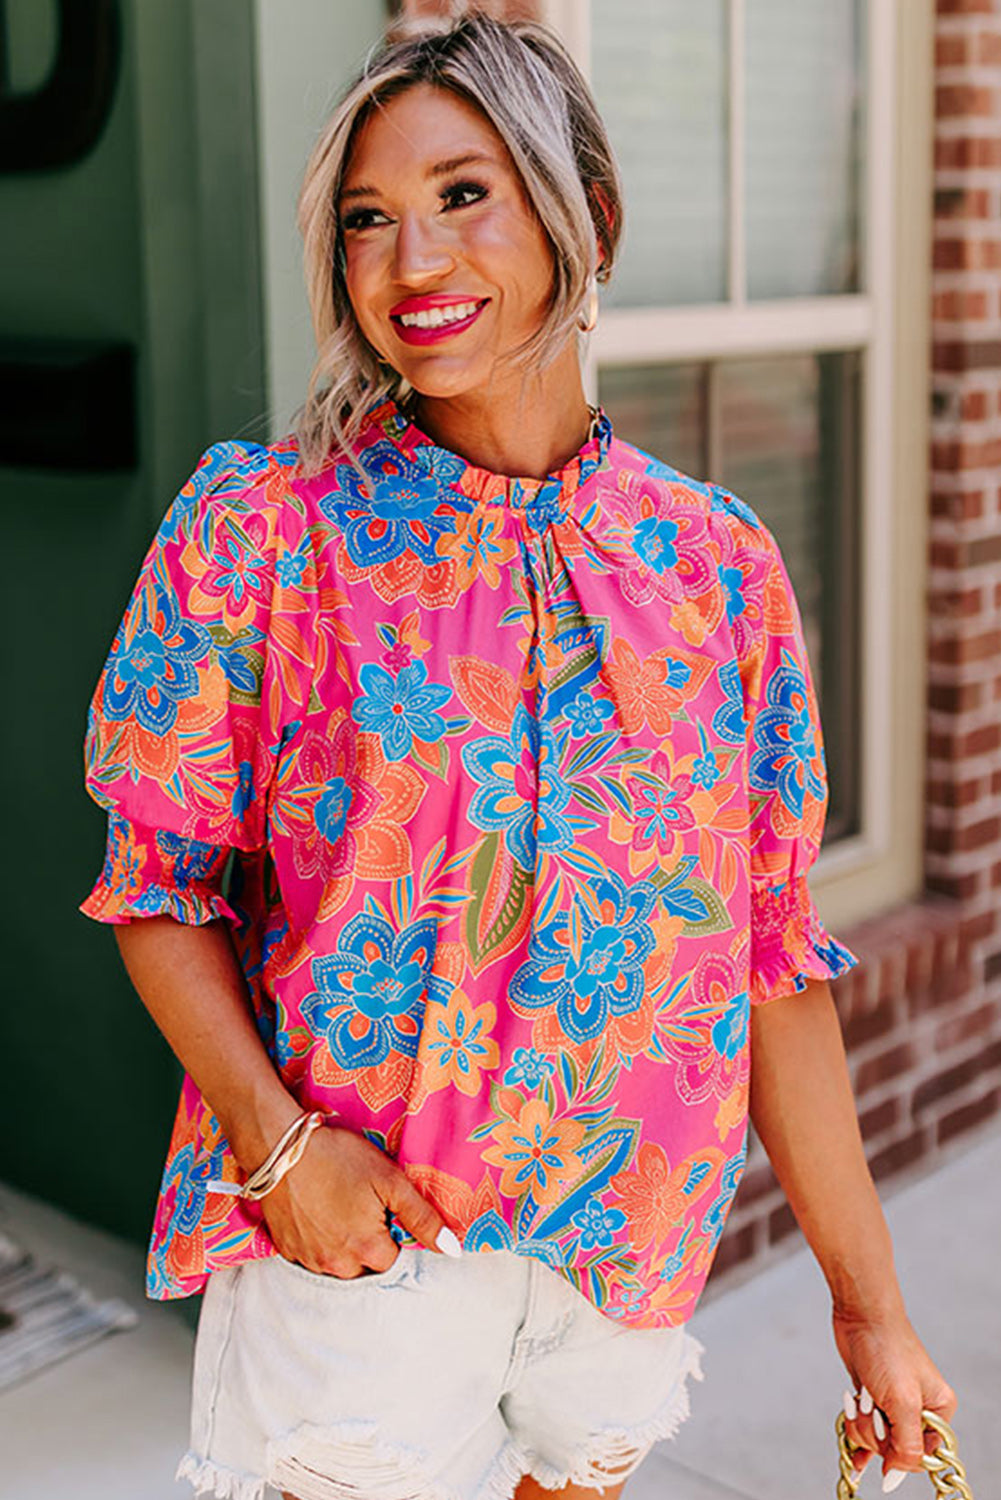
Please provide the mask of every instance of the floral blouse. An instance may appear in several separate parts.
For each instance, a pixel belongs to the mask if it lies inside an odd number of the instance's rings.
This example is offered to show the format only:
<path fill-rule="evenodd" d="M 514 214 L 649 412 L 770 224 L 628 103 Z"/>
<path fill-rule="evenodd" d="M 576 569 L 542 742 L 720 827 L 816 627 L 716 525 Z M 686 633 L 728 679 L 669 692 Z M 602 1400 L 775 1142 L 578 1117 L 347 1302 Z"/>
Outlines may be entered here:
<path fill-rule="evenodd" d="M 327 1109 L 393 1156 L 472 1252 L 510 1248 L 551 1265 L 606 1315 L 637 1327 L 673 1326 L 689 1318 L 709 1270 L 746 1157 L 750 1006 L 841 974 L 855 960 L 823 930 L 805 880 L 820 844 L 827 796 L 820 725 L 795 601 L 775 541 L 744 502 L 618 441 L 603 413 L 583 450 L 547 480 L 496 476 L 435 445 L 389 401 L 368 412 L 356 463 L 336 453 L 315 478 L 298 474 L 294 440 L 212 446 L 161 522 L 95 694 L 87 743 L 87 789 L 109 813 L 107 860 L 83 911 L 111 923 L 163 913 L 195 925 L 220 917 L 229 924 L 262 1038 L 285 1084 L 305 1109 Z M 259 1208 L 217 1188 L 243 1180 L 216 1118 L 186 1078 L 162 1182 L 148 1261 L 148 1293 L 164 1299 L 201 1291 L 212 1269 L 275 1253 Z"/>

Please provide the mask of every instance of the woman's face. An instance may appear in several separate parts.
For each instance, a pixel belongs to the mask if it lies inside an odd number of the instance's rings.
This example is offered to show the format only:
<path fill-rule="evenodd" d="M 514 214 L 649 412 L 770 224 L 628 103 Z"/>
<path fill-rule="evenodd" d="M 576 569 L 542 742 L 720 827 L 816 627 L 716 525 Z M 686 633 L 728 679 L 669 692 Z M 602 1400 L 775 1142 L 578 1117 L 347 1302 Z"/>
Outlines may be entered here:
<path fill-rule="evenodd" d="M 489 390 L 499 360 L 537 331 L 549 306 L 553 274 L 553 255 L 502 138 L 477 107 L 452 92 L 421 83 L 373 110 L 358 132 L 345 173 L 338 208 L 346 255 L 347 289 L 358 324 L 370 344 L 423 396 L 447 399 Z"/>

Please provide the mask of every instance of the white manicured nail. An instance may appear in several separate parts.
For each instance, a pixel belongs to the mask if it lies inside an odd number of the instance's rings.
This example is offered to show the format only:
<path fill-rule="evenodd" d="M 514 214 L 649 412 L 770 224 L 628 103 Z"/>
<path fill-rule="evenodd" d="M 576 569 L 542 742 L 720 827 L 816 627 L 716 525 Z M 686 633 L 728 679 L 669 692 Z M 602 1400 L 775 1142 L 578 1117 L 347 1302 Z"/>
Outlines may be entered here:
<path fill-rule="evenodd" d="M 879 1408 L 875 1407 L 872 1413 L 872 1421 L 875 1434 L 878 1441 L 885 1440 L 887 1431 L 884 1419 Z"/>
<path fill-rule="evenodd" d="M 445 1254 L 454 1258 L 462 1256 L 462 1248 L 458 1239 L 448 1226 L 442 1226 L 435 1240 L 436 1248 Z"/>
<path fill-rule="evenodd" d="M 857 1404 L 854 1395 L 851 1391 L 846 1389 L 844 1393 L 843 1402 L 843 1409 L 846 1419 L 853 1421 L 857 1419 L 858 1413 Z"/>
<path fill-rule="evenodd" d="M 859 1485 L 862 1475 L 862 1471 L 853 1467 L 849 1472 L 849 1481 L 853 1488 Z"/>
<path fill-rule="evenodd" d="M 863 1415 L 867 1415 L 872 1412 L 874 1405 L 873 1398 L 864 1385 L 861 1389 L 859 1400 L 859 1410 Z"/>
<path fill-rule="evenodd" d="M 907 1477 L 907 1471 L 891 1469 L 885 1473 L 882 1483 L 882 1489 L 883 1493 L 890 1493 L 896 1490 L 903 1482 Z"/>

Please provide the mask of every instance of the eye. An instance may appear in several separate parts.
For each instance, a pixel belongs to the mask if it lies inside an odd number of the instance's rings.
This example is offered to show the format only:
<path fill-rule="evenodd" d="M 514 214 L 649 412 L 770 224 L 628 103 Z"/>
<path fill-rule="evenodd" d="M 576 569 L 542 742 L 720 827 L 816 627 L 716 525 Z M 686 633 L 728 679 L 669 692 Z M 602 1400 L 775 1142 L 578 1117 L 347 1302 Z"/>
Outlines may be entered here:
<path fill-rule="evenodd" d="M 461 208 L 488 197 L 488 191 L 483 185 L 469 181 L 463 181 L 451 185 L 443 190 L 439 196 L 448 208 Z"/>
<path fill-rule="evenodd" d="M 349 212 L 342 217 L 340 223 L 343 231 L 357 230 L 369 228 L 378 220 L 387 218 L 381 211 L 371 208 L 360 208 Z"/>

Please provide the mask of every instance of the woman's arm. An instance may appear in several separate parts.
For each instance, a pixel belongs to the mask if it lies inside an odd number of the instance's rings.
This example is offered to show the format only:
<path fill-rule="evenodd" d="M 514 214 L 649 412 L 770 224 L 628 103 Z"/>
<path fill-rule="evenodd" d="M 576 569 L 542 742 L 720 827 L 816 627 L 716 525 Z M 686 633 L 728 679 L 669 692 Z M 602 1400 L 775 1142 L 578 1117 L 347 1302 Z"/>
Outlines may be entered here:
<path fill-rule="evenodd" d="M 867 1415 L 848 1425 L 852 1442 L 884 1456 L 884 1472 L 919 1469 L 924 1448 L 919 1411 L 925 1406 L 950 1419 L 956 1407 L 954 1394 L 933 1365 L 908 1321 L 896 1275 L 889 1232 L 864 1155 L 838 1019 L 828 983 L 812 981 L 804 992 L 757 1005 L 752 1010 L 751 1051 L 751 1117 L 789 1202 L 827 1280 L 832 1295 L 834 1332 L 839 1351 L 857 1386 L 867 1388 L 891 1425 L 886 1441 L 879 1440 Z M 868 1456 L 859 1454 L 859 1468 Z"/>
<path fill-rule="evenodd" d="M 301 1113 L 301 1107 L 283 1085 L 255 1028 L 243 978 L 224 922 L 187 926 L 167 917 L 149 917 L 114 928 L 123 960 L 143 1003 L 219 1121 L 239 1163 L 248 1174 L 261 1164 L 287 1126 Z M 388 1208 L 422 1245 L 433 1247 L 444 1222 L 392 1160 L 362 1136 L 343 1128 L 329 1127 L 312 1135 L 304 1157 L 261 1202 L 267 1226 L 281 1255 L 313 1270 L 350 1278 L 363 1269 L 386 1270 L 398 1252 L 385 1220 Z"/>

